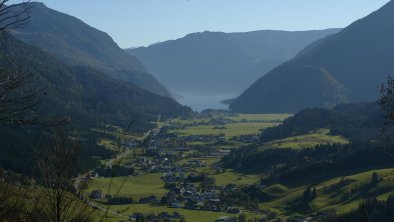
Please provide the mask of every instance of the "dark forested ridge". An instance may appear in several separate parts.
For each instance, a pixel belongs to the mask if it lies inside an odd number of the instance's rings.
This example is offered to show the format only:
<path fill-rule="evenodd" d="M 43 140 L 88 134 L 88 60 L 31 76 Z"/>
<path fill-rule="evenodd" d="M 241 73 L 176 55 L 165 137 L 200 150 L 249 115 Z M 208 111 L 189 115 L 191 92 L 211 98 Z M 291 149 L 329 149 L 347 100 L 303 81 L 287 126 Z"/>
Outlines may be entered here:
<path fill-rule="evenodd" d="M 43 90 L 37 112 L 57 118 L 69 117 L 71 121 L 71 128 L 80 133 L 80 137 L 88 138 L 90 144 L 89 149 L 95 148 L 97 138 L 90 130 L 96 127 L 100 127 L 107 124 L 125 127 L 133 120 L 132 130 L 137 131 L 146 130 L 152 127 L 151 122 L 155 121 L 158 116 L 165 118 L 187 115 L 191 112 L 190 108 L 182 106 L 172 99 L 148 92 L 128 82 L 116 80 L 93 69 L 85 67 L 74 67 L 64 64 L 49 54 L 33 46 L 29 46 L 8 34 L 4 33 L 0 39 L 0 54 L 2 67 L 8 67 L 8 63 L 12 61 L 17 64 L 20 72 L 24 72 L 29 78 L 29 87 Z M 8 139 L 1 140 L 0 162 L 13 169 L 27 171 L 29 161 L 33 159 L 32 149 L 39 145 L 36 137 L 46 130 L 39 128 L 31 129 L 19 127 L 4 126 L 0 129 L 1 135 Z M 91 154 L 103 152 L 99 150 L 91 150 Z"/>
<path fill-rule="evenodd" d="M 42 110 L 61 116 L 69 116 L 73 119 L 76 119 L 79 124 L 90 123 L 98 124 L 102 123 L 123 124 L 126 122 L 134 120 L 136 125 L 142 126 L 145 130 L 148 122 L 156 120 L 157 116 L 161 115 L 165 118 L 178 116 L 187 114 L 191 111 L 189 108 L 182 106 L 172 99 L 151 93 L 125 81 L 116 80 L 90 68 L 77 66 L 74 67 L 66 65 L 59 61 L 51 55 L 42 51 L 35 47 L 28 46 L 9 35 L 3 35 L 1 39 L 2 54 L 3 58 L 14 59 L 16 59 L 18 66 L 31 76 L 37 87 L 43 87 L 46 91 L 42 98 Z M 6 59 L 1 60 L 6 63 Z"/>
<path fill-rule="evenodd" d="M 374 139 L 378 136 L 379 130 L 383 125 L 383 114 L 379 107 L 377 102 L 371 103 L 345 104 L 338 105 L 331 109 L 315 108 L 302 110 L 293 116 L 285 120 L 282 125 L 264 130 L 261 136 L 261 141 L 266 142 L 279 139 L 306 134 L 314 130 L 323 128 L 330 129 L 331 134 L 343 136 L 352 140 L 368 142 L 368 140 Z"/>
<path fill-rule="evenodd" d="M 394 2 L 390 1 L 382 8 L 362 19 L 355 22 L 338 33 L 313 43 L 292 60 L 283 64 L 258 80 L 229 106 L 235 112 L 257 113 L 282 112 L 295 112 L 307 107 L 329 107 L 345 101 L 351 101 L 355 102 L 376 100 L 378 96 L 377 86 L 384 82 L 386 76 L 394 71 L 393 65 L 394 51 Z"/>
<path fill-rule="evenodd" d="M 193 33 L 179 39 L 158 43 L 151 46 L 125 50 L 140 59 L 157 78 L 172 90 L 178 93 L 214 93 L 222 95 L 234 95 L 240 93 L 244 90 L 254 81 L 278 65 L 294 57 L 299 51 L 310 43 L 327 35 L 335 33 L 340 29 L 331 29 L 327 30 L 305 31 L 296 32 L 278 31 L 265 30 L 242 33 L 233 33 L 211 32 Z"/>
<path fill-rule="evenodd" d="M 127 54 L 115 43 L 109 35 L 88 25 L 76 18 L 56 11 L 46 7 L 43 3 L 35 3 L 30 3 L 32 7 L 31 12 L 31 18 L 28 23 L 23 29 L 13 30 L 13 35 L 30 45 L 34 45 L 52 54 L 62 61 L 73 66 L 86 66 L 97 70 L 105 74 L 114 78 L 131 82 L 154 93 L 166 96 L 171 96 L 168 92 L 146 69 L 137 58 Z"/>

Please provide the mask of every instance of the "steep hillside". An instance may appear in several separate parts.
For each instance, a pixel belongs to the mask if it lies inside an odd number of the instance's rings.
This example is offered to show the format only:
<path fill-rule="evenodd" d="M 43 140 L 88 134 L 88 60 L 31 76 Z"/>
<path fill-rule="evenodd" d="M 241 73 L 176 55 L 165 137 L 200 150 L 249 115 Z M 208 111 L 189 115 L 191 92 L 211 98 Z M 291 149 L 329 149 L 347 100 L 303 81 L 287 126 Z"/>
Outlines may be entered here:
<path fill-rule="evenodd" d="M 39 48 L 29 46 L 17 40 L 9 35 L 1 35 L 1 65 L 7 66 L 7 62 L 12 60 L 16 61 L 20 70 L 30 75 L 32 87 L 45 89 L 45 94 L 41 97 L 42 102 L 41 109 L 42 111 L 61 116 L 69 116 L 78 124 L 88 123 L 87 127 L 101 123 L 120 124 L 133 120 L 139 125 L 144 128 L 152 121 L 156 119 L 159 114 L 166 118 L 186 114 L 191 110 L 182 106 L 170 98 L 160 96 L 146 91 L 128 82 L 113 79 L 93 69 L 85 67 L 74 67 L 66 65 L 59 61 L 51 55 L 38 49 Z"/>
<path fill-rule="evenodd" d="M 261 76 L 283 62 L 292 58 L 303 48 L 312 42 L 325 36 L 331 34 L 336 33 L 339 29 L 329 29 L 331 30 L 296 32 L 276 31 L 258 31 L 243 33 L 229 33 L 213 32 L 193 33 L 179 39 L 164 42 L 145 47 L 125 50 L 129 53 L 139 58 L 148 69 L 154 73 L 157 78 L 172 90 L 178 94 L 203 94 L 236 95 L 240 93 L 254 81 Z"/>
<path fill-rule="evenodd" d="M 59 118 L 68 117 L 72 120 L 69 127 L 76 136 L 84 139 L 85 157 L 108 155 L 108 151 L 96 149 L 99 135 L 91 129 L 100 128 L 108 124 L 122 127 L 126 127 L 130 122 L 134 121 L 131 130 L 136 131 L 146 130 L 154 126 L 150 123 L 155 121 L 158 117 L 169 118 L 187 115 L 191 112 L 190 108 L 182 106 L 172 99 L 148 92 L 128 82 L 113 79 L 93 69 L 85 67 L 74 67 L 64 64 L 49 54 L 33 46 L 27 45 L 8 34 L 1 34 L 0 39 L 0 66 L 6 70 L 10 68 L 11 61 L 16 63 L 18 71 L 25 73 L 29 81 L 28 87 L 44 90 L 40 98 L 41 103 L 35 110 L 40 116 L 49 116 Z M 45 143 L 45 132 L 49 129 L 40 127 L 30 128 L 25 128 L 4 125 L 0 127 L 0 166 L 17 172 L 32 173 L 29 165 L 34 159 L 33 149 L 42 147 Z M 89 164 L 86 158 L 83 164 Z"/>
<path fill-rule="evenodd" d="M 316 106 L 323 107 L 329 107 L 344 101 L 371 101 L 377 99 L 378 91 L 377 86 L 384 82 L 387 75 L 394 72 L 393 64 L 394 60 L 394 2 L 390 1 L 385 6 L 366 17 L 355 22 L 340 32 L 317 42 L 308 47 L 292 60 L 284 64 L 262 77 L 233 102 L 230 107 L 233 111 L 240 112 L 262 113 L 269 112 L 295 112 L 303 108 Z M 311 73 L 307 67 L 313 67 L 317 70 L 325 70 L 332 84 L 323 84 L 324 89 L 319 89 L 322 83 L 319 72 Z M 309 73 L 316 76 L 304 78 Z M 293 102 L 285 107 L 282 103 Z"/>
<path fill-rule="evenodd" d="M 31 19 L 25 28 L 12 31 L 16 37 L 29 44 L 34 45 L 54 55 L 59 59 L 68 64 L 75 66 L 87 66 L 97 70 L 114 78 L 131 82 L 143 88 L 155 93 L 162 95 L 169 96 L 167 91 L 145 68 L 135 57 L 126 54 L 112 39 L 109 35 L 86 24 L 74 17 L 58 12 L 47 7 L 41 3 L 32 3 Z"/>

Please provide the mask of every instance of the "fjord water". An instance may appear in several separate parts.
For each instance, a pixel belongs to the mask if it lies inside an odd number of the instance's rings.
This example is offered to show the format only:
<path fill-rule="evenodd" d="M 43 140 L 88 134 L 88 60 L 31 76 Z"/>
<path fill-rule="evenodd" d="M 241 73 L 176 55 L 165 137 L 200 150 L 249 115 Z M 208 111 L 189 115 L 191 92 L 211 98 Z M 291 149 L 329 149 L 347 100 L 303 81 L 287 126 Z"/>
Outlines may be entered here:
<path fill-rule="evenodd" d="M 205 109 L 228 109 L 228 105 L 226 104 L 221 103 L 221 101 L 229 99 L 234 98 L 237 96 L 235 95 L 226 94 L 228 95 L 207 94 L 202 94 L 194 93 L 196 94 L 187 93 L 185 94 L 180 94 L 183 96 L 179 98 L 177 98 L 177 101 L 183 105 L 189 106 L 191 108 L 195 111 L 200 112 Z"/>

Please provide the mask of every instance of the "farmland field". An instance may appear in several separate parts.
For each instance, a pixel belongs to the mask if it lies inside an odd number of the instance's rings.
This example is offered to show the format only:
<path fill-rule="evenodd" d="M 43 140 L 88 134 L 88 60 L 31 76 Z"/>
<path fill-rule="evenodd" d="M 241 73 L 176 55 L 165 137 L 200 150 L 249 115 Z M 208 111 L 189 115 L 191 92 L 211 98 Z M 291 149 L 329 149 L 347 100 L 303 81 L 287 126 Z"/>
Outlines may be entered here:
<path fill-rule="evenodd" d="M 265 147 L 276 148 L 306 148 L 313 147 L 320 144 L 331 144 L 335 143 L 346 144 L 350 142 L 345 138 L 341 136 L 335 135 L 329 135 L 330 131 L 327 129 L 321 129 L 309 133 L 304 135 L 291 137 L 285 139 L 272 141 L 264 145 Z"/>
<path fill-rule="evenodd" d="M 88 191 L 97 190 L 102 190 L 104 194 L 109 194 L 115 196 L 119 196 L 132 197 L 137 200 L 140 198 L 145 197 L 152 195 L 159 197 L 163 196 L 167 192 L 164 188 L 164 182 L 160 179 L 161 175 L 159 172 L 155 174 L 147 174 L 140 176 L 117 177 L 107 178 L 95 178 L 90 181 Z"/>
<path fill-rule="evenodd" d="M 328 211 L 333 210 L 339 213 L 345 213 L 357 208 L 363 199 L 369 196 L 375 196 L 382 200 L 394 192 L 394 171 L 394 168 L 384 169 L 373 170 L 357 174 L 331 179 L 315 185 L 319 196 L 306 206 L 301 203 L 303 192 L 306 188 L 306 186 L 302 186 L 290 188 L 277 184 L 264 189 L 264 192 L 271 196 L 275 197 L 274 200 L 261 204 L 262 209 L 269 209 L 276 212 L 280 215 L 286 216 L 296 212 L 303 213 L 315 211 Z M 372 173 L 376 171 L 381 178 L 381 182 L 377 186 L 371 187 L 370 185 Z"/>
<path fill-rule="evenodd" d="M 224 125 L 225 129 L 214 129 L 214 125 L 203 125 L 195 126 L 180 130 L 174 130 L 170 132 L 178 133 L 183 136 L 196 135 L 215 135 L 224 134 L 228 138 L 235 136 L 246 135 L 250 135 L 259 133 L 261 129 L 264 129 L 270 127 L 279 125 L 279 123 L 256 122 L 237 122 Z"/>

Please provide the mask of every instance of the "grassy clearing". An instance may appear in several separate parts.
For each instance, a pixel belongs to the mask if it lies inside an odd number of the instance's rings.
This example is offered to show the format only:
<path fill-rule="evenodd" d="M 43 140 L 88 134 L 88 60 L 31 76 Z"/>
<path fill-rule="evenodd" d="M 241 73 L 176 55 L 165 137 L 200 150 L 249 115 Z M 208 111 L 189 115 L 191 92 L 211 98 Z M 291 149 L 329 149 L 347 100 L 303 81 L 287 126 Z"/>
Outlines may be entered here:
<path fill-rule="evenodd" d="M 118 145 L 112 140 L 106 138 L 102 138 L 99 142 L 98 144 L 101 146 L 103 146 L 107 149 L 117 152 L 119 152 L 120 151 Z"/>
<path fill-rule="evenodd" d="M 256 122 L 239 122 L 235 123 L 229 124 L 224 125 L 225 129 L 214 129 L 215 126 L 211 125 L 203 125 L 195 126 L 180 130 L 174 130 L 170 132 L 181 134 L 180 135 L 184 136 L 195 135 L 214 135 L 225 134 L 225 137 L 230 138 L 234 136 L 247 135 L 251 135 L 259 133 L 261 129 L 263 129 L 279 125 L 279 123 Z"/>
<path fill-rule="evenodd" d="M 247 184 L 253 184 L 258 182 L 259 178 L 259 176 L 258 175 L 254 175 L 248 174 L 249 175 L 243 174 L 239 174 L 231 170 L 227 170 L 226 172 L 219 174 L 209 176 L 212 177 L 215 179 L 215 184 L 219 186 L 224 186 L 228 184 L 234 184 L 238 185 Z"/>
<path fill-rule="evenodd" d="M 235 136 L 257 134 L 262 129 L 279 125 L 281 121 L 291 116 L 290 114 L 235 114 L 234 116 L 230 116 L 225 114 L 217 114 L 211 118 L 228 118 L 237 122 L 229 124 L 224 125 L 225 129 L 214 129 L 215 125 L 202 125 L 208 122 L 212 119 L 206 118 L 196 118 L 184 120 L 185 119 L 175 119 L 168 121 L 167 124 L 169 123 L 181 125 L 193 124 L 196 123 L 201 125 L 190 127 L 186 129 L 170 131 L 184 136 L 193 135 L 215 135 L 224 134 L 228 138 Z M 161 126 L 165 125 L 166 123 L 160 123 Z"/>
<path fill-rule="evenodd" d="M 272 141 L 266 144 L 265 147 L 276 148 L 306 148 L 313 147 L 320 144 L 331 144 L 336 143 L 345 144 L 349 143 L 349 141 L 343 137 L 335 135 L 335 136 L 329 134 L 331 130 L 327 129 L 319 129 L 321 130 L 317 130 L 305 135 L 290 137 L 285 139 Z"/>
<path fill-rule="evenodd" d="M 102 190 L 104 194 L 109 194 L 114 196 L 118 196 L 131 197 L 136 200 L 138 200 L 142 197 L 146 197 L 152 195 L 154 195 L 158 197 L 162 197 L 167 192 L 164 188 L 164 183 L 160 178 L 162 174 L 157 173 L 155 174 L 148 174 L 140 176 L 130 177 L 132 176 L 126 177 L 100 178 L 95 178 L 90 180 L 89 185 L 88 191 L 97 190 Z"/>
<path fill-rule="evenodd" d="M 312 211 L 333 210 L 339 213 L 345 213 L 357 208 L 362 200 L 365 198 L 375 196 L 382 200 L 394 192 L 394 168 L 385 169 L 369 171 L 344 177 L 335 178 L 316 185 L 310 185 L 317 188 L 318 194 L 317 198 L 308 204 L 303 204 L 301 200 L 303 192 L 306 188 L 307 185 L 294 188 L 291 189 L 279 184 L 268 187 L 263 190 L 266 194 L 272 197 L 272 200 L 259 205 L 263 209 L 269 209 L 276 212 L 281 216 L 288 216 L 295 213 L 307 213 Z M 371 177 L 373 172 L 377 172 L 381 178 L 381 182 L 377 186 L 373 187 L 370 186 Z"/>

